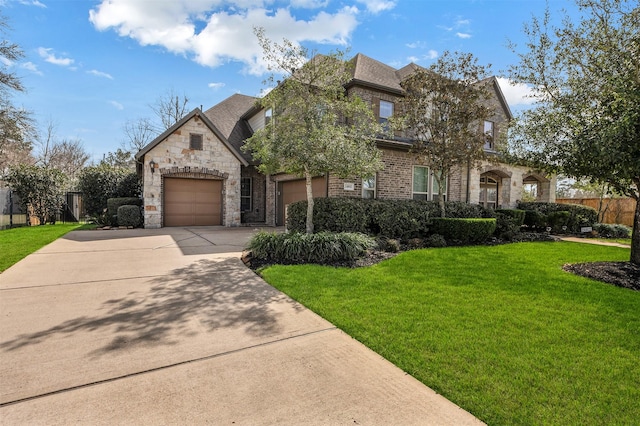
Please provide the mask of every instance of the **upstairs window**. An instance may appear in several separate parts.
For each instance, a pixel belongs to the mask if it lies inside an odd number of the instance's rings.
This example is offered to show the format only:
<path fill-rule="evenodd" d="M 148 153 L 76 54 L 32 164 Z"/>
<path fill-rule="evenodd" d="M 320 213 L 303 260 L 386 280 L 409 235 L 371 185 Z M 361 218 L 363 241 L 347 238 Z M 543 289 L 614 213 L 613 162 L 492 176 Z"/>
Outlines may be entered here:
<path fill-rule="evenodd" d="M 193 150 L 203 150 L 203 135 L 201 134 L 190 134 L 190 149 Z"/>
<path fill-rule="evenodd" d="M 394 109 L 394 103 L 384 100 L 380 100 L 379 107 L 379 123 L 384 125 L 385 130 L 388 130 L 389 125 L 388 124 L 388 119 L 393 115 Z"/>
<path fill-rule="evenodd" d="M 494 148 L 494 123 L 491 121 L 484 121 L 484 132 L 485 140 L 484 149 L 487 150 L 493 150 Z"/>
<path fill-rule="evenodd" d="M 376 177 L 375 175 L 367 179 L 363 179 L 362 184 L 362 197 L 368 199 L 372 199 L 376 198 Z"/>
<path fill-rule="evenodd" d="M 269 124 L 271 122 L 272 118 L 273 112 L 271 108 L 265 110 L 265 126 Z"/>

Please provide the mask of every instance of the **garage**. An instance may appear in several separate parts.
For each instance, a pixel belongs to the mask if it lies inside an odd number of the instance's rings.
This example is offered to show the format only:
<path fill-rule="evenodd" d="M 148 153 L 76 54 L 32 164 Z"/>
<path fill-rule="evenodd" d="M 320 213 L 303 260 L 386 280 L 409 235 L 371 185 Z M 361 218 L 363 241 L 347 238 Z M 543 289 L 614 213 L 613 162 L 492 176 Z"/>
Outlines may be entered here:
<path fill-rule="evenodd" d="M 207 226 L 222 225 L 222 193 L 223 181 L 210 179 L 165 178 L 163 190 L 164 196 L 164 226 Z"/>
<path fill-rule="evenodd" d="M 290 204 L 299 201 L 306 200 L 306 183 L 305 179 L 296 180 L 280 182 L 278 186 L 278 209 L 277 226 L 284 226 L 286 219 L 286 211 L 289 205 Z M 317 177 L 312 179 L 312 189 L 314 198 L 326 197 L 327 195 L 326 177 Z"/>

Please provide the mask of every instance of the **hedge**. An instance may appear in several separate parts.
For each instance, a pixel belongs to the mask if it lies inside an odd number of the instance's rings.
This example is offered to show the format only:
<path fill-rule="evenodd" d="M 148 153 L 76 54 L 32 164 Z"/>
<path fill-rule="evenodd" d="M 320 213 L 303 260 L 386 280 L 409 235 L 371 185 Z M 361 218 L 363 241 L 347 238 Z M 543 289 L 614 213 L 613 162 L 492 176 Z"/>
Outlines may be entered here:
<path fill-rule="evenodd" d="M 496 219 L 496 230 L 494 231 L 494 235 L 503 240 L 512 240 L 519 232 L 525 220 L 525 210 L 509 209 L 495 209 Z"/>
<path fill-rule="evenodd" d="M 443 236 L 447 242 L 453 242 L 462 244 L 483 242 L 489 238 L 494 232 L 496 228 L 496 218 L 433 218 L 431 229 L 432 234 L 438 234 Z"/>
<path fill-rule="evenodd" d="M 107 201 L 107 218 L 110 222 L 110 225 L 114 226 L 118 225 L 118 211 L 119 207 L 126 205 L 130 205 L 137 206 L 139 209 L 142 205 L 142 199 L 135 197 L 121 197 L 119 198 L 109 198 Z"/>
<path fill-rule="evenodd" d="M 440 215 L 440 209 L 437 202 L 431 201 L 380 199 L 375 200 L 354 198 L 316 198 L 314 202 L 314 228 L 316 232 L 357 232 L 389 238 L 407 239 L 424 237 L 431 234 L 429 227 L 430 219 Z M 463 218 L 480 218 L 493 216 L 493 212 L 478 205 L 473 205 L 461 202 L 446 202 L 446 210 L 448 217 Z M 305 232 L 307 202 L 305 200 L 290 204 L 288 210 L 287 227 L 290 231 Z"/>
<path fill-rule="evenodd" d="M 374 239 L 363 234 L 355 233 L 336 233 L 322 232 L 314 234 L 307 234 L 295 232 L 282 233 L 268 232 L 260 232 L 254 235 L 249 243 L 248 248 L 251 252 L 253 257 L 278 263 L 307 263 L 330 264 L 337 261 L 348 261 L 356 259 L 364 255 L 366 251 L 375 245 Z"/>
<path fill-rule="evenodd" d="M 597 211 L 590 207 L 574 204 L 547 203 L 535 202 L 518 202 L 518 209 L 525 210 L 525 225 L 540 231 L 547 226 L 563 226 L 558 224 L 564 220 L 564 214 L 558 215 L 554 213 L 559 212 L 569 212 L 569 216 L 566 222 L 567 232 L 574 233 L 579 233 L 581 228 L 593 226 L 598 221 Z"/>
<path fill-rule="evenodd" d="M 138 227 L 141 225 L 142 221 L 140 209 L 140 206 L 132 205 L 123 205 L 117 208 L 117 221 L 118 225 L 123 226 L 127 226 Z"/>

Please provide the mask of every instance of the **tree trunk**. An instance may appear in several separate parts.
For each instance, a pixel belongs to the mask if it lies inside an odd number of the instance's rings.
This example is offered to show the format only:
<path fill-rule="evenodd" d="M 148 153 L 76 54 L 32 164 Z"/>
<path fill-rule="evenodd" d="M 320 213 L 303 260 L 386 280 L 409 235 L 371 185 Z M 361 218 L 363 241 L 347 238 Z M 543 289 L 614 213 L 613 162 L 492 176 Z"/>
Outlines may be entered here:
<path fill-rule="evenodd" d="M 446 181 L 446 176 L 444 173 L 440 173 L 440 178 L 438 178 L 437 173 L 433 173 L 433 177 L 436 181 L 438 185 L 438 202 L 440 209 L 440 217 L 445 218 L 446 216 L 446 212 L 444 196 L 443 189 L 442 181 Z"/>
<path fill-rule="evenodd" d="M 306 188 L 308 207 L 307 205 L 306 228 L 306 234 L 313 234 L 314 231 L 313 216 L 314 203 L 312 189 L 312 176 L 309 171 L 305 171 Z"/>
<path fill-rule="evenodd" d="M 631 251 L 630 262 L 640 266 L 640 193 L 638 197 L 634 197 L 636 201 L 636 207 L 634 215 L 634 222 L 632 234 L 631 245 Z"/>

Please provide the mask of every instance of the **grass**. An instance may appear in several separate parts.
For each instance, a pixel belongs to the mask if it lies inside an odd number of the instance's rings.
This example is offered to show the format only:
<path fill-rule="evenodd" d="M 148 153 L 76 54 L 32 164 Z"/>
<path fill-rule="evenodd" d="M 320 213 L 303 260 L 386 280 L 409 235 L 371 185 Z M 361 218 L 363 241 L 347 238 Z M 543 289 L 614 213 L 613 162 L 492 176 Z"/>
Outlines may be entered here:
<path fill-rule="evenodd" d="M 466 247 L 409 251 L 370 268 L 346 269 L 309 265 L 268 267 L 261 272 L 267 281 L 322 316 L 436 391 L 489 424 L 637 424 L 640 411 L 640 293 L 576 276 L 561 270 L 562 264 L 602 260 L 623 261 L 629 258 L 629 249 L 563 242 L 559 243 L 523 243 L 490 247 Z"/>
<path fill-rule="evenodd" d="M 596 238 L 594 239 L 599 241 L 606 242 L 614 242 L 619 244 L 623 244 L 631 246 L 631 238 L 611 238 L 613 239 L 607 238 Z"/>
<path fill-rule="evenodd" d="M 83 225 L 75 223 L 73 224 L 61 224 L 27 227 L 21 227 L 3 230 L 0 230 L 0 272 L 2 272 L 25 257 L 57 239 L 72 230 L 90 227 L 93 225 Z"/>

